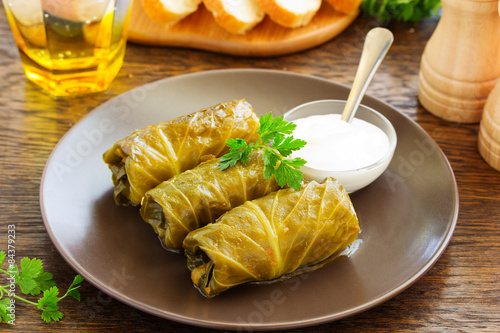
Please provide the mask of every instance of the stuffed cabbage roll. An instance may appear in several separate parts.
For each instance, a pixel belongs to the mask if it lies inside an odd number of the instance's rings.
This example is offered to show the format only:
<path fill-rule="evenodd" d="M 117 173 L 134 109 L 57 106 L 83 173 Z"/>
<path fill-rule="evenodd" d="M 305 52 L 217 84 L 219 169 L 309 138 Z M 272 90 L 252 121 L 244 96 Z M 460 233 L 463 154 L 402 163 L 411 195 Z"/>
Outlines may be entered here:
<path fill-rule="evenodd" d="M 360 230 L 356 214 L 348 195 L 339 182 L 332 178 L 327 178 L 321 185 L 314 181 L 304 184 L 300 190 L 288 188 L 277 191 L 255 200 L 246 202 L 221 216 L 217 222 L 191 232 L 186 237 L 183 244 L 193 282 L 205 296 L 212 297 L 234 286 L 251 281 L 277 281 L 307 271 L 313 270 L 333 261 L 355 240 Z"/>
<path fill-rule="evenodd" d="M 259 121 L 250 104 L 244 100 L 231 100 L 199 111 L 135 131 L 127 137 L 117 142 L 103 154 L 103 158 L 111 170 L 114 187 L 114 197 L 117 204 L 131 204 L 138 205 L 146 192 L 162 182 L 211 158 L 221 156 L 229 151 L 226 145 L 226 140 L 232 138 L 241 138 L 248 142 L 256 141 Z"/>
<path fill-rule="evenodd" d="M 218 169 L 220 158 L 210 160 L 202 163 L 193 169 L 186 171 L 159 185 L 145 194 L 140 212 L 144 220 L 149 223 L 164 242 L 165 247 L 174 250 L 182 251 L 182 243 L 186 235 L 191 231 L 213 222 L 224 213 L 248 200 L 256 199 L 280 188 L 273 176 L 270 180 L 265 180 L 263 174 L 264 165 L 263 158 L 263 151 L 256 151 L 250 154 L 248 161 L 244 166 L 240 161 L 234 166 L 222 171 Z"/>

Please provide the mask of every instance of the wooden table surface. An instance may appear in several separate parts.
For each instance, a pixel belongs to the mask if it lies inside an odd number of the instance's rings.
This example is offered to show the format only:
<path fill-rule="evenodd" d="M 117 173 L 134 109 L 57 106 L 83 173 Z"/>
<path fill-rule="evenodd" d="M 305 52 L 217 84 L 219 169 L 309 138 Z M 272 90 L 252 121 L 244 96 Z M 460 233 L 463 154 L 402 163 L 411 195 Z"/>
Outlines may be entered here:
<path fill-rule="evenodd" d="M 385 303 L 362 313 L 327 324 L 292 330 L 296 332 L 396 332 L 400 331 L 461 332 L 500 332 L 500 173 L 491 168 L 480 156 L 477 149 L 478 124 L 459 124 L 446 122 L 426 112 L 418 103 L 417 90 L 419 63 L 424 47 L 439 19 L 431 17 L 418 24 L 391 23 L 388 27 L 395 35 L 395 41 L 386 59 L 378 71 L 367 93 L 392 105 L 421 125 L 436 141 L 447 157 L 454 171 L 459 191 L 460 205 L 457 226 L 449 245 L 435 265 L 411 287 Z M 35 257 L 43 260 L 46 271 L 51 272 L 61 288 L 65 288 L 76 274 L 60 255 L 49 238 L 42 220 L 39 203 L 39 186 L 45 163 L 55 145 L 70 128 L 89 112 L 106 101 L 131 89 L 152 81 L 186 73 L 225 68 L 258 68 L 283 70 L 314 75 L 348 85 L 352 83 L 365 35 L 370 28 L 381 24 L 362 16 L 340 36 L 316 48 L 295 54 L 273 58 L 243 58 L 186 49 L 142 46 L 129 43 L 121 72 L 106 92 L 86 97 L 54 100 L 25 79 L 18 54 L 3 9 L 0 13 L 0 143 L 0 249 L 7 250 L 8 225 L 14 224 L 16 236 L 16 258 Z M 60 322 L 47 324 L 41 320 L 39 311 L 31 305 L 16 302 L 16 327 L 0 326 L 0 331 L 18 330 L 24 332 L 45 331 L 79 332 L 110 331 L 208 332 L 213 330 L 193 327 L 149 315 L 103 295 L 89 283 L 84 282 L 81 288 L 82 301 L 64 300 L 60 305 L 65 316 Z M 2 276 L 1 283 L 7 284 Z"/>

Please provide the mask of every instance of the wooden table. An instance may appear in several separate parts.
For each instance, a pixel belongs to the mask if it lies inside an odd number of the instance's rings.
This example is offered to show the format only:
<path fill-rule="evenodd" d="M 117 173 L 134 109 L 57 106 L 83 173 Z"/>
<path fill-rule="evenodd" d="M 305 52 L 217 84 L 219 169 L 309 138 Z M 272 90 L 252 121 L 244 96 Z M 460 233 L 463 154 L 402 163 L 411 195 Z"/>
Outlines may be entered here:
<path fill-rule="evenodd" d="M 407 331 L 500 332 L 500 175 L 481 158 L 477 150 L 478 124 L 459 124 L 446 122 L 426 112 L 417 102 L 417 86 L 420 56 L 439 19 L 431 17 L 418 24 L 393 23 L 387 27 L 395 33 L 395 42 L 369 88 L 367 93 L 391 104 L 416 121 L 434 138 L 449 159 L 457 180 L 460 199 L 458 223 L 450 244 L 436 264 L 410 288 L 380 306 L 351 317 L 323 325 L 295 330 L 293 332 L 386 332 Z M 380 24 L 362 16 L 340 36 L 316 48 L 295 54 L 273 58 L 242 58 L 192 50 L 129 44 L 122 70 L 109 89 L 104 93 L 78 98 L 54 100 L 26 80 L 3 8 L 0 13 L 0 139 L 3 144 L 0 153 L 0 249 L 7 249 L 8 224 L 16 224 L 16 258 L 35 257 L 43 260 L 46 271 L 51 272 L 61 288 L 65 288 L 76 274 L 59 254 L 46 233 L 39 208 L 39 190 L 41 175 L 49 154 L 67 130 L 94 108 L 113 97 L 151 81 L 186 73 L 225 68 L 265 68 L 312 74 L 348 85 L 352 83 L 365 35 L 370 28 Z M 44 331 L 80 332 L 125 330 L 176 332 L 207 332 L 212 330 L 188 326 L 149 315 L 103 295 L 85 281 L 81 287 L 82 301 L 64 300 L 60 306 L 66 317 L 58 323 L 45 324 L 40 318 L 40 312 L 31 305 L 16 303 L 16 329 L 23 332 Z M 2 323 L 0 331 L 8 327 Z"/>

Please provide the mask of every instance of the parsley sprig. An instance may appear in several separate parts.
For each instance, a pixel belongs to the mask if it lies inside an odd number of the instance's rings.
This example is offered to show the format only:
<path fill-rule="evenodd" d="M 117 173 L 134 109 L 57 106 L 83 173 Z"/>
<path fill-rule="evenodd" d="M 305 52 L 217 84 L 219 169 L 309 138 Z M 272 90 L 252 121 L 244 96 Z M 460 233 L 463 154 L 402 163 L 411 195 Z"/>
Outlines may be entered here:
<path fill-rule="evenodd" d="M 35 258 L 31 259 L 24 257 L 20 263 L 20 268 L 15 264 L 8 267 L 7 271 L 0 268 L 0 271 L 8 276 L 9 284 L 4 286 L 0 286 L 0 322 L 3 320 L 8 323 L 14 319 L 10 316 L 11 300 L 8 296 L 35 306 L 42 311 L 41 317 L 45 322 L 58 321 L 63 317 L 63 313 L 59 311 L 58 302 L 70 295 L 80 302 L 80 294 L 78 290 L 83 279 L 80 275 L 76 276 L 64 295 L 58 297 L 59 291 L 51 273 L 44 272 L 42 260 Z M 25 295 L 37 296 L 43 292 L 43 296 L 38 299 L 38 302 L 31 301 L 12 292 L 11 284 L 18 285 L 22 293 Z M 6 256 L 5 251 L 0 251 L 0 267 L 1 267 Z"/>
<path fill-rule="evenodd" d="M 245 165 L 248 161 L 249 155 L 253 150 L 264 149 L 263 161 L 264 160 L 264 177 L 267 181 L 274 175 L 276 180 L 281 187 L 287 185 L 295 189 L 300 189 L 303 175 L 299 168 L 307 162 L 301 158 L 286 158 L 294 151 L 298 150 L 306 145 L 306 141 L 299 139 L 294 139 L 291 135 L 296 126 L 295 124 L 284 120 L 283 116 L 273 117 L 272 113 L 268 113 L 259 118 L 258 140 L 254 143 L 247 143 L 242 139 L 228 139 L 227 144 L 231 151 L 223 156 L 219 162 L 219 169 L 223 170 L 234 165 L 239 161 Z"/>
<path fill-rule="evenodd" d="M 403 21 L 418 22 L 424 17 L 430 17 L 431 13 L 436 13 L 441 6 L 441 0 L 363 0 L 361 7 L 362 10 L 365 14 L 387 22 L 392 20 L 397 21 Z"/>

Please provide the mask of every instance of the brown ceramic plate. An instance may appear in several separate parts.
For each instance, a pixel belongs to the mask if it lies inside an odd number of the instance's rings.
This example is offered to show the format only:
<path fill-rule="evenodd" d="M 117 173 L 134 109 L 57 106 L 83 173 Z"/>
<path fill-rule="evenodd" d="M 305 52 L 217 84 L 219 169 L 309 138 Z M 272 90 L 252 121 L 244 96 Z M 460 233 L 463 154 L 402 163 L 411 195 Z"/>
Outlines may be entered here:
<path fill-rule="evenodd" d="M 296 105 L 316 99 L 346 99 L 349 88 L 324 79 L 285 72 L 262 70 L 223 70 L 203 72 L 169 78 L 134 89 L 100 106 L 74 126 L 61 140 L 48 160 L 41 183 L 41 209 L 46 228 L 54 244 L 70 265 L 88 281 L 107 294 L 140 310 L 168 319 L 188 324 L 223 329 L 246 329 L 251 330 L 292 328 L 323 323 L 359 313 L 390 299 L 411 285 L 435 263 L 449 242 L 456 223 L 458 208 L 458 197 L 454 175 L 446 158 L 436 144 L 421 127 L 389 105 L 367 96 L 363 103 L 381 112 L 393 123 L 398 135 L 398 145 L 393 159 L 387 171 L 371 185 L 351 196 L 362 227 L 360 248 L 349 258 L 316 271 L 270 285 L 246 285 L 234 288 L 213 299 L 206 299 L 193 287 L 183 255 L 171 253 L 163 249 L 151 227 L 142 221 L 137 208 L 115 206 L 112 196 L 111 173 L 101 159 L 103 152 L 135 129 L 176 117 L 229 99 L 246 98 L 258 113 L 282 114 Z"/>

